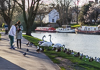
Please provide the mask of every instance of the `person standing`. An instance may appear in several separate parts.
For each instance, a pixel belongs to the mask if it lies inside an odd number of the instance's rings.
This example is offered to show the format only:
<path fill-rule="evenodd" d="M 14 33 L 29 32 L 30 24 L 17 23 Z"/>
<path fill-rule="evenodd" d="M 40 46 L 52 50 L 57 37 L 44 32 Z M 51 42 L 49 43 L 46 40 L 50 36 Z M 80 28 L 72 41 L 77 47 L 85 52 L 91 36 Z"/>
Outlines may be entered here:
<path fill-rule="evenodd" d="M 4 25 L 5 29 L 5 34 L 8 34 L 8 25 L 6 24 Z"/>
<path fill-rule="evenodd" d="M 21 45 L 22 33 L 23 27 L 20 22 L 19 20 L 17 23 L 18 25 L 16 34 L 17 44 L 17 48 L 19 48 L 19 42 L 20 44 L 20 48 L 21 50 Z"/>
<path fill-rule="evenodd" d="M 15 49 L 13 45 L 14 41 L 14 37 L 16 34 L 16 27 L 19 25 L 17 24 L 13 25 L 12 25 L 10 29 L 8 34 L 10 39 L 10 49 Z"/>

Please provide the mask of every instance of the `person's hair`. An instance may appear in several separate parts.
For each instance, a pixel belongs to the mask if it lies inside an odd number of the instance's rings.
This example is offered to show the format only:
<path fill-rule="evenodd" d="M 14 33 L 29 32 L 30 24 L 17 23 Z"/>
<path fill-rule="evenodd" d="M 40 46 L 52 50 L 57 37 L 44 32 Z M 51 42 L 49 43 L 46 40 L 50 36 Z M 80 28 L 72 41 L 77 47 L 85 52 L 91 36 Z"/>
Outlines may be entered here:
<path fill-rule="evenodd" d="M 18 24 L 15 24 L 16 27 Z"/>
<path fill-rule="evenodd" d="M 17 24 L 20 24 L 20 21 L 18 21 Z"/>

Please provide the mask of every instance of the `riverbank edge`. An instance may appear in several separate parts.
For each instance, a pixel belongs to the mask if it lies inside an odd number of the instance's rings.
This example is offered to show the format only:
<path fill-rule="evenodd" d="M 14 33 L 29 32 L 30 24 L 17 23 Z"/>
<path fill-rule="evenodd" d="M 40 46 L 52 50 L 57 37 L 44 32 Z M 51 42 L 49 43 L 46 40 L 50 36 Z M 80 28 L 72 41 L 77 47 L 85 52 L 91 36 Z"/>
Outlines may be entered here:
<path fill-rule="evenodd" d="M 53 62 L 56 63 L 59 67 L 60 61 L 58 59 L 56 59 L 56 57 L 60 57 L 64 59 L 67 59 L 72 62 L 74 65 L 75 66 L 75 69 L 73 68 L 75 70 L 77 66 L 78 67 L 78 70 L 81 69 L 81 70 L 85 70 L 86 69 L 86 70 L 94 70 L 94 69 L 97 69 L 98 70 L 100 69 L 100 67 L 98 67 L 100 64 L 96 63 L 94 60 L 93 62 L 89 62 L 88 59 L 85 59 L 86 61 L 84 61 L 84 59 L 81 60 L 79 60 L 79 58 L 73 57 L 73 55 L 67 55 L 64 53 L 62 52 L 57 53 L 57 52 L 54 51 L 48 51 L 46 50 L 44 52 Z M 23 35 L 24 38 L 26 38 L 28 41 L 33 42 L 36 47 L 38 44 L 39 41 L 41 41 L 41 39 L 36 38 L 34 36 L 35 40 L 32 39 L 32 36 Z M 63 66 L 60 66 L 61 70 L 67 70 Z M 95 65 L 97 65 L 96 67 Z M 69 67 L 71 67 L 70 65 Z M 91 63 L 93 63 L 91 64 Z M 85 64 L 87 64 L 85 65 Z M 96 64 L 94 65 L 94 64 Z M 93 67 L 91 68 L 91 67 Z M 87 62 L 86 61 L 87 61 Z"/>

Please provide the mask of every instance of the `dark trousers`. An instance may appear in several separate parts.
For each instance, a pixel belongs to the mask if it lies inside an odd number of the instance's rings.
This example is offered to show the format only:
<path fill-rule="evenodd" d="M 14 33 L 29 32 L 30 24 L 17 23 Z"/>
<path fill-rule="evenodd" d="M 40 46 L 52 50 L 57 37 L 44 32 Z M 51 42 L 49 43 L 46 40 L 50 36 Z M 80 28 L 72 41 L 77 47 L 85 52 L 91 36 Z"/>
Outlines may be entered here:
<path fill-rule="evenodd" d="M 20 50 L 21 48 L 21 39 L 17 39 L 17 48 L 19 48 L 19 42 L 20 44 Z"/>
<path fill-rule="evenodd" d="M 10 44 L 11 48 L 13 48 L 14 38 L 14 36 L 9 35 L 10 40 Z"/>

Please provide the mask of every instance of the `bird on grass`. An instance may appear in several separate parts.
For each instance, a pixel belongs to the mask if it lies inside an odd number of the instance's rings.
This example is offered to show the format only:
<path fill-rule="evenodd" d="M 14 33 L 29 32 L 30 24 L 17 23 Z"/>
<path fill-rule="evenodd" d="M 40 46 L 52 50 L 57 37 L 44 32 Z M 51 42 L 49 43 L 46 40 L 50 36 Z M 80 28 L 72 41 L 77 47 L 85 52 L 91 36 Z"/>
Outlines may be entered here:
<path fill-rule="evenodd" d="M 89 62 L 92 62 L 94 59 L 90 57 L 89 60 Z"/>
<path fill-rule="evenodd" d="M 73 56 L 78 57 L 80 56 L 80 52 L 79 52 L 75 55 Z"/>
<path fill-rule="evenodd" d="M 22 54 L 24 55 L 25 56 L 26 56 L 26 52 Z"/>

